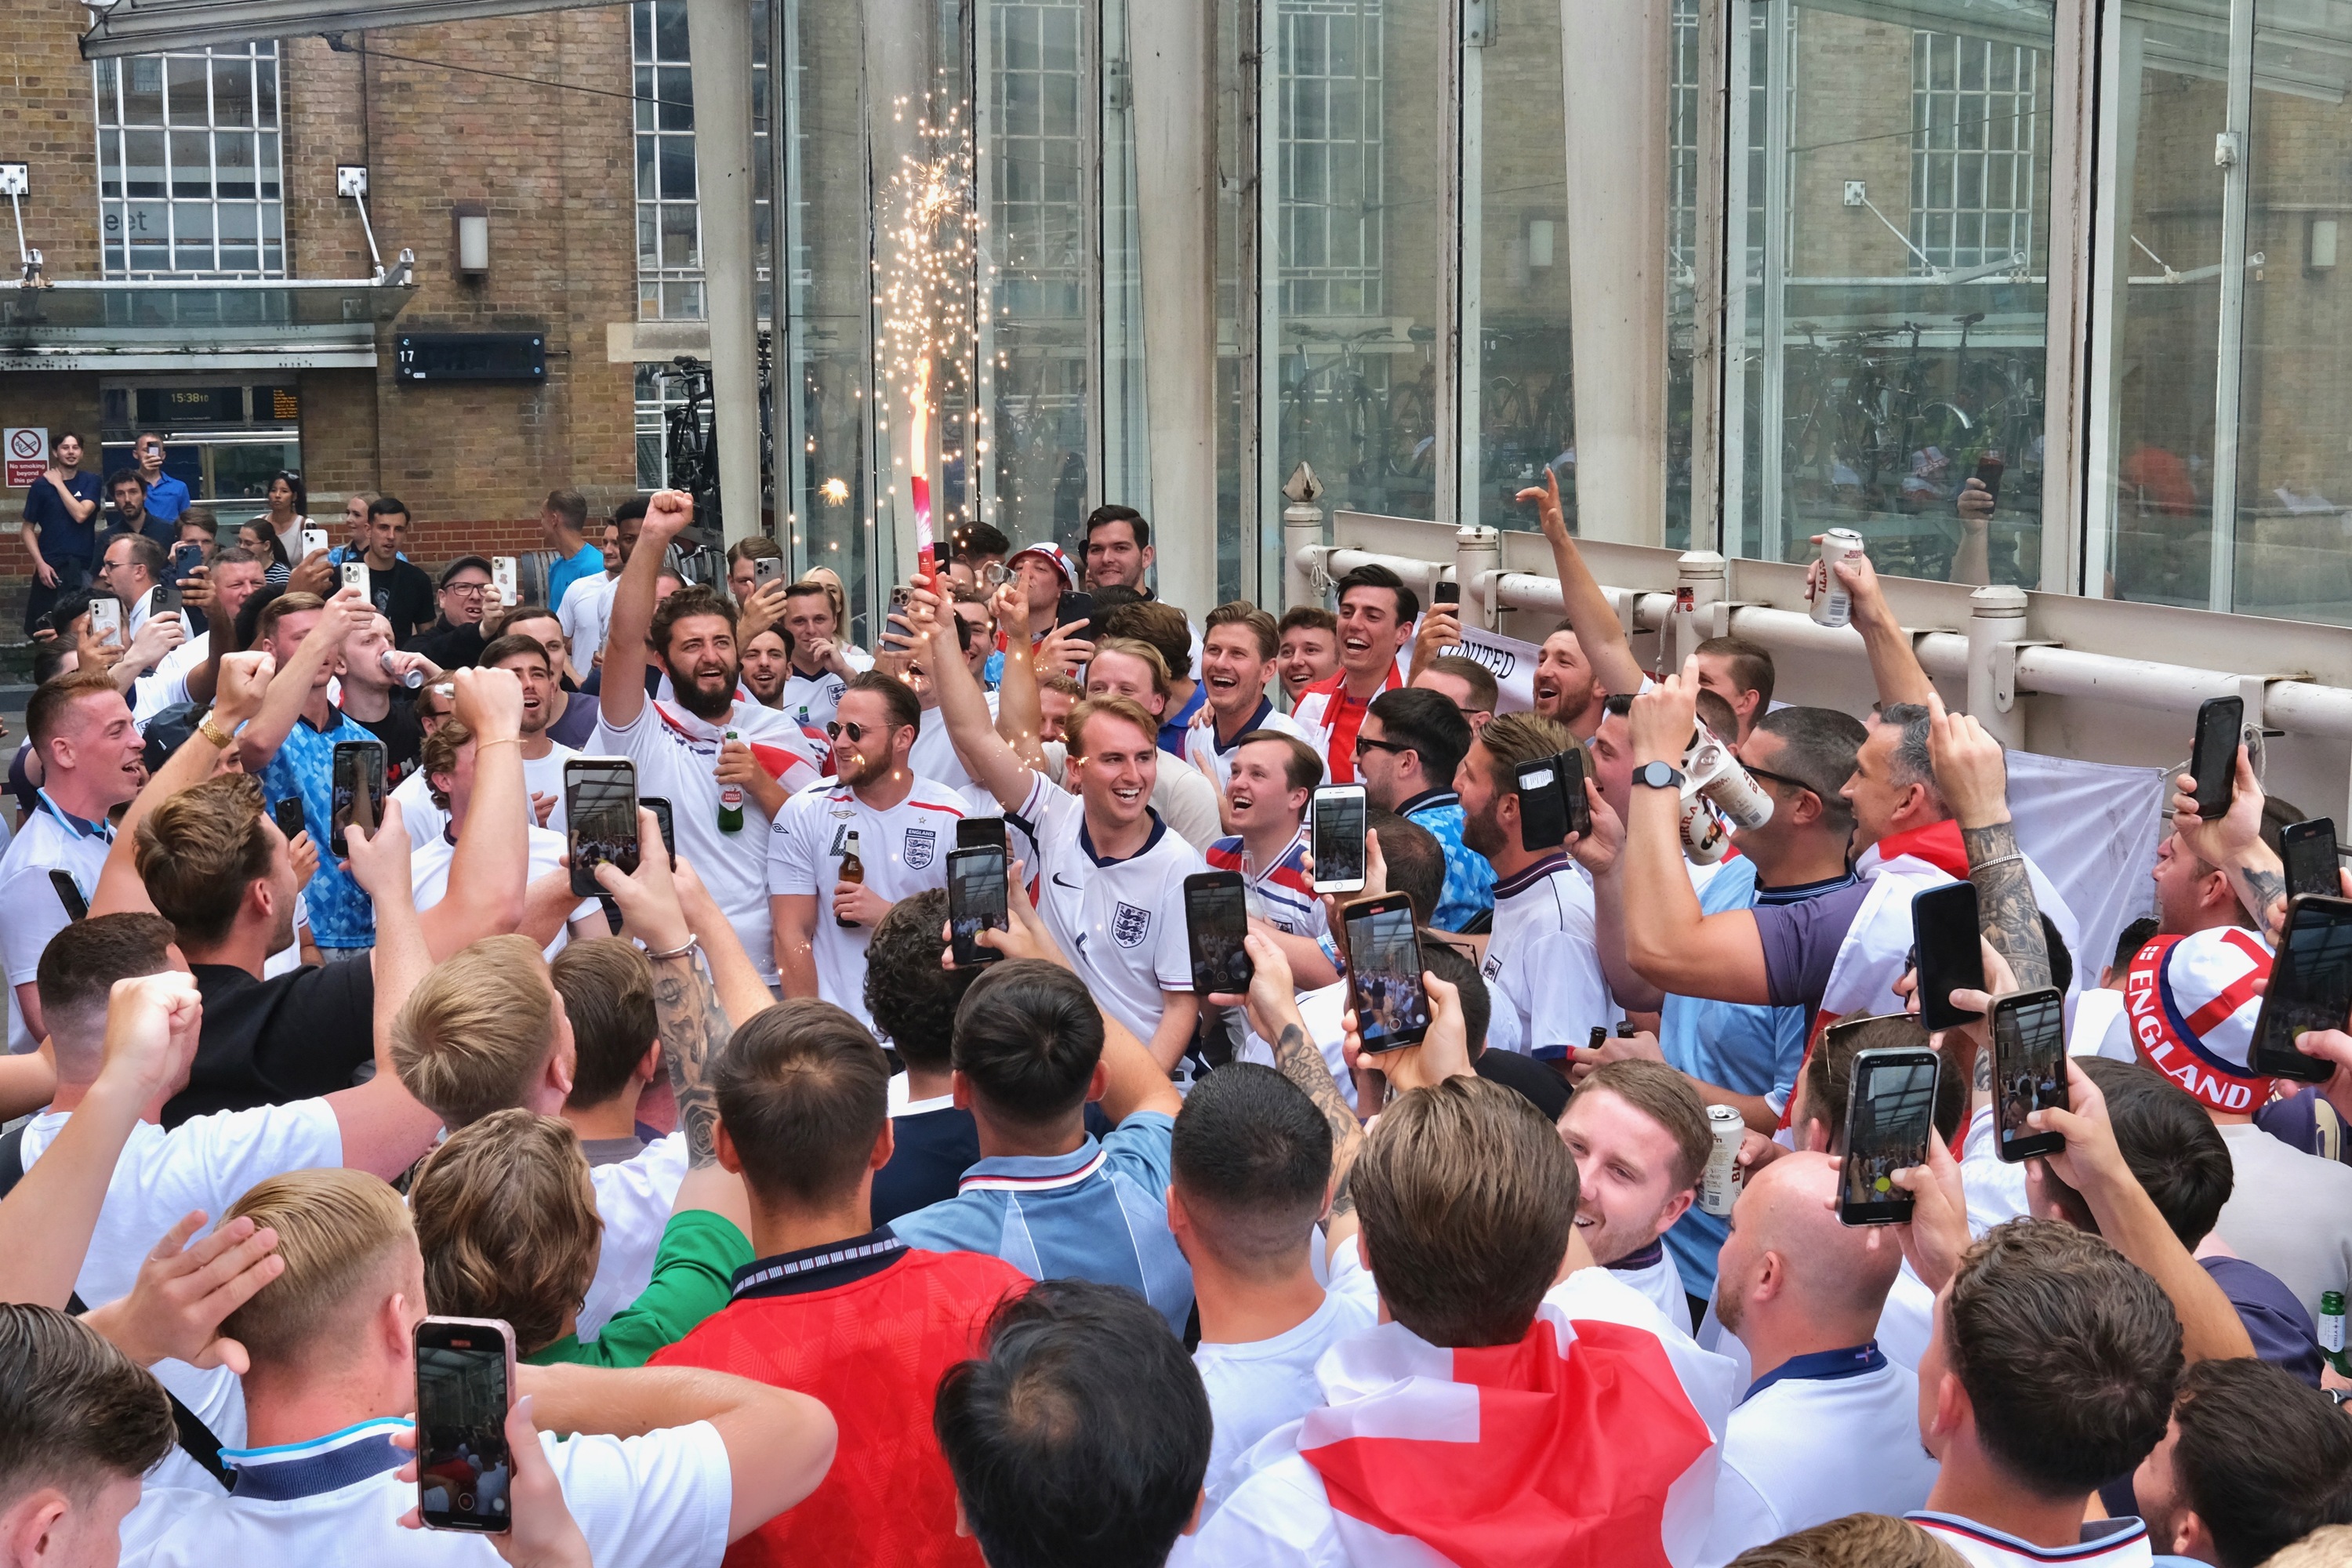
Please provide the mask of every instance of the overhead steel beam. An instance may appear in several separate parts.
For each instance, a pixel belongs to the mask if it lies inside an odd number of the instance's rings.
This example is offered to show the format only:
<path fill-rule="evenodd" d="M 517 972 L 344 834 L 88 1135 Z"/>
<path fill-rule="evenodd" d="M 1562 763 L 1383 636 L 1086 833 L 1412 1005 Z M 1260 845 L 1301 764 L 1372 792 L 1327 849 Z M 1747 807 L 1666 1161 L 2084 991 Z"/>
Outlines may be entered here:
<path fill-rule="evenodd" d="M 504 16 L 612 3 L 608 0 L 363 0 L 360 3 L 326 3 L 322 0 L 118 0 L 111 5 L 95 6 L 96 22 L 80 39 L 81 54 L 91 59 L 241 42 L 257 37 L 276 37 L 418 26 Z"/>

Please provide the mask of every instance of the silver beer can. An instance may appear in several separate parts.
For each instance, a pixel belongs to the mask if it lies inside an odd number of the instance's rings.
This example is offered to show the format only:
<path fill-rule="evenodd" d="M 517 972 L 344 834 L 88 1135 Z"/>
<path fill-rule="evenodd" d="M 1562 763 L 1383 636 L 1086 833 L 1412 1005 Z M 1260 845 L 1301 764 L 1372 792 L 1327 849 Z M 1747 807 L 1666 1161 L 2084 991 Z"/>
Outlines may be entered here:
<path fill-rule="evenodd" d="M 1773 815 L 1774 802 L 1738 760 L 1735 752 L 1702 722 L 1684 762 L 1684 772 L 1695 782 L 1697 792 L 1739 829 L 1752 830 L 1767 825 Z"/>
<path fill-rule="evenodd" d="M 1832 528 L 1822 534 L 1819 555 L 1824 570 L 1824 585 L 1811 605 L 1810 616 L 1816 624 L 1835 628 L 1847 625 L 1851 617 L 1851 595 L 1842 587 L 1833 571 L 1836 563 L 1864 552 L 1864 542 L 1857 531 L 1843 528 Z"/>
<path fill-rule="evenodd" d="M 425 681 L 425 673 L 421 668 L 412 667 L 404 670 L 397 668 L 391 650 L 385 650 L 379 655 L 380 666 L 387 675 L 410 690 L 420 689 Z"/>
<path fill-rule="evenodd" d="M 1729 1216 L 1743 1184 L 1744 1175 L 1736 1159 L 1744 1139 L 1745 1125 L 1738 1111 L 1727 1105 L 1708 1105 L 1707 1117 L 1714 1142 L 1701 1183 L 1700 1204 L 1702 1211 L 1712 1215 Z"/>

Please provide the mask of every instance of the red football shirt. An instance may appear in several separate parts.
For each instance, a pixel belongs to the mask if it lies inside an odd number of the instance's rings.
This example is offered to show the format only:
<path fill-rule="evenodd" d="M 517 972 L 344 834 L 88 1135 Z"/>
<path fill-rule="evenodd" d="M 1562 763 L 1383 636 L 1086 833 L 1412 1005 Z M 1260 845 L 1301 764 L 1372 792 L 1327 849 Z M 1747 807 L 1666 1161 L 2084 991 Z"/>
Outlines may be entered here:
<path fill-rule="evenodd" d="M 681 1341 L 657 1353 L 650 1363 L 713 1369 L 815 1396 L 831 1409 L 840 1434 L 834 1464 L 814 1493 L 729 1548 L 726 1566 L 856 1564 L 863 1568 L 982 1568 L 976 1542 L 955 1533 L 955 1493 L 950 1471 L 933 1436 L 932 1409 L 937 1385 L 947 1368 L 976 1353 L 984 1321 L 1000 1300 L 1029 1284 L 1021 1271 L 994 1257 L 908 1249 L 876 1272 L 828 1286 L 822 1269 L 793 1282 L 798 1289 L 742 1295 Z"/>

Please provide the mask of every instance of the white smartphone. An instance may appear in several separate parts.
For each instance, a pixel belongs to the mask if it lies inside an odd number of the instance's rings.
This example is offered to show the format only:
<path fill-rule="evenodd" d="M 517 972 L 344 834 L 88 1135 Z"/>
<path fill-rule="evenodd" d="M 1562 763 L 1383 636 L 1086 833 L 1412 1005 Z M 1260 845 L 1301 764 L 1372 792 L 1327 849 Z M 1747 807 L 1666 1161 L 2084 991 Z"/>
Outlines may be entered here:
<path fill-rule="evenodd" d="M 341 566 L 341 586 L 344 589 L 354 590 L 364 595 L 370 591 L 370 571 L 362 560 L 346 560 Z"/>
<path fill-rule="evenodd" d="M 1318 893 L 1360 891 L 1366 886 L 1366 792 L 1361 784 L 1324 785 L 1314 792 L 1311 806 L 1311 851 L 1315 858 L 1313 888 Z"/>
<path fill-rule="evenodd" d="M 120 601 L 110 596 L 94 598 L 90 601 L 89 614 L 92 635 L 100 643 L 121 647 L 123 642 L 123 609 Z"/>
<path fill-rule="evenodd" d="M 502 606 L 511 607 L 519 604 L 517 561 L 515 557 L 499 556 L 492 559 L 493 585 Z"/>
<path fill-rule="evenodd" d="M 330 547 L 329 536 L 325 530 L 312 528 L 302 530 L 300 533 L 301 556 L 306 559 L 311 554 L 326 552 Z"/>

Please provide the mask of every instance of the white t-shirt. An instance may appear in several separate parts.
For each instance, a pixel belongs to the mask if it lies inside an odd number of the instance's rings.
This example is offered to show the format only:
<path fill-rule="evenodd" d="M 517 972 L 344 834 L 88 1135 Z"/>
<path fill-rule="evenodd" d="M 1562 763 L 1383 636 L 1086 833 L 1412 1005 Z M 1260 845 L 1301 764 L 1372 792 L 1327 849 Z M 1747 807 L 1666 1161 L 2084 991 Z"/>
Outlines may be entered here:
<path fill-rule="evenodd" d="M 1376 1303 L 1333 1289 L 1313 1314 L 1294 1328 L 1269 1339 L 1242 1343 L 1201 1343 L 1193 1357 L 1209 1398 L 1213 1426 L 1212 1454 L 1203 1484 L 1207 1496 L 1203 1518 L 1213 1511 L 1248 1472 L 1236 1469 L 1236 1461 L 1265 1436 L 1325 1403 L 1323 1391 L 1314 1373 L 1317 1363 L 1332 1344 L 1377 1322 Z M 1354 1258 L 1354 1248 L 1347 1248 L 1342 1257 Z M 1319 1232 L 1312 1243 L 1320 1247 Z"/>
<path fill-rule="evenodd" d="M 414 904 L 419 913 L 438 904 L 446 895 L 455 849 L 446 830 L 411 852 Z M 534 826 L 529 828 L 527 881 L 562 868 L 566 841 L 563 834 Z M 543 951 L 550 961 L 568 944 L 569 931 L 559 931 Z M 597 913 L 600 906 L 594 899 L 583 900 L 567 920 L 583 920 Z"/>
<path fill-rule="evenodd" d="M 804 676 L 789 665 L 777 706 L 803 728 L 821 731 L 834 718 L 846 685 L 844 678 L 826 668 L 811 676 Z"/>
<path fill-rule="evenodd" d="M 566 638 L 571 664 L 584 678 L 606 641 L 612 599 L 618 578 L 601 573 L 593 576 L 575 579 L 567 588 L 556 613 L 559 624 Z"/>
<path fill-rule="evenodd" d="M 627 1162 L 594 1166 L 590 1169 L 603 1229 L 598 1266 L 575 1324 L 579 1338 L 591 1341 L 612 1317 L 634 1301 L 650 1281 L 656 1255 L 689 1162 L 683 1131 L 658 1139 Z"/>
<path fill-rule="evenodd" d="M 1679 1330 L 1690 1324 L 1689 1302 L 1671 1251 L 1660 1247 L 1658 1258 L 1640 1268 L 1604 1266 L 1612 1277 L 1631 1288 L 1658 1307 Z"/>
<path fill-rule="evenodd" d="M 2218 1126 L 2233 1163 L 2233 1187 L 2212 1232 L 2235 1255 L 2277 1276 L 2317 1321 L 2324 1291 L 2352 1291 L 2352 1167 L 2299 1150 L 2250 1122 Z"/>
<path fill-rule="evenodd" d="M 433 802 L 427 773 L 420 766 L 391 792 L 390 798 L 400 803 L 413 851 L 421 850 L 440 837 L 448 822 L 448 814 Z M 567 818 L 563 802 L 563 768 L 567 760 L 584 754 L 552 742 L 548 755 L 536 759 L 525 757 L 522 761 L 526 795 L 547 795 L 556 803 L 544 827 L 561 836 L 566 827 Z M 536 808 L 532 806 L 531 823 L 537 826 Z"/>
<path fill-rule="evenodd" d="M 970 775 L 951 742 L 943 716 L 938 708 L 923 709 L 917 738 L 910 747 L 908 765 L 919 776 L 940 781 L 970 797 L 990 798 Z M 1000 693 L 991 690 L 983 694 L 992 725 L 999 714 Z"/>
<path fill-rule="evenodd" d="M 1876 1341 L 1889 1359 L 1915 1372 L 1933 1335 L 1934 1294 L 1916 1275 L 1906 1259 L 1901 1266 L 1881 1312 Z"/>
<path fill-rule="evenodd" d="M 1297 994 L 1296 999 L 1303 1026 L 1316 1044 L 1342 1096 L 1350 1110 L 1357 1108 L 1357 1092 L 1352 1074 L 1348 1070 L 1344 1058 L 1343 1016 L 1348 1004 L 1348 985 L 1344 979 L 1330 985 Z M 1273 1067 L 1276 1065 L 1270 1042 L 1244 1025 L 1243 1045 L 1235 1051 L 1235 1059 Z"/>
<path fill-rule="evenodd" d="M 691 863 L 721 911 L 728 917 L 764 983 L 776 984 L 768 884 L 768 844 L 759 806 L 744 789 L 742 827 L 733 833 L 719 830 L 719 785 L 714 774 L 726 730 L 732 729 L 789 795 L 815 783 L 822 773 L 796 724 L 783 712 L 739 700 L 723 722 L 713 724 L 656 700 L 647 700 L 630 726 L 616 731 L 601 716 L 592 742 L 595 753 L 627 757 L 636 764 L 638 793 L 671 801 L 678 854 Z"/>
<path fill-rule="evenodd" d="M 1718 1566 L 1748 1549 L 1856 1511 L 1899 1516 L 1925 1505 L 1938 1468 L 1918 1442 L 1917 1382 L 1915 1373 L 1875 1353 L 1864 1357 L 1850 1350 L 1794 1358 L 1743 1400 L 1728 1417 L 1716 1488 L 1714 1524 L 1700 1563 Z"/>
<path fill-rule="evenodd" d="M 814 895 L 817 904 L 813 942 L 820 996 L 872 1026 L 864 995 L 871 925 L 844 928 L 833 913 L 832 897 L 850 832 L 856 835 L 866 886 L 890 903 L 946 885 L 946 862 L 964 812 L 961 795 L 940 781 L 917 774 L 900 803 L 886 811 L 876 810 L 847 786 L 824 782 L 790 798 L 772 824 L 769 840 L 769 889 L 771 895 Z"/>
<path fill-rule="evenodd" d="M 1083 801 L 1042 775 L 1033 775 L 1033 785 L 1017 818 L 1035 843 L 1038 909 L 1063 953 L 1070 957 L 1099 1003 L 1143 1042 L 1150 1042 L 1164 1010 L 1162 993 L 1192 991 L 1190 941 L 1183 919 L 1182 880 L 1206 868 L 1201 854 L 1154 816 L 1146 847 L 1125 860 L 1103 860 L 1097 856 L 1086 827 Z"/>
<path fill-rule="evenodd" d="M 1517 1048 L 1527 1054 L 1541 1054 L 1550 1047 L 1584 1045 L 1593 1026 L 1612 1024 L 1621 1016 L 1603 978 L 1595 943 L 1594 908 L 1591 886 L 1578 867 L 1564 856 L 1554 856 L 1496 883 L 1495 916 L 1482 972 L 1496 985 L 1517 1026 Z"/>
<path fill-rule="evenodd" d="M 2153 1562 L 2152 1549 L 2144 1522 L 2135 1516 L 2090 1521 L 2082 1524 L 2080 1544 L 2053 1548 L 2043 1548 L 1968 1519 L 1921 1510 L 1909 1515 L 1910 1520 L 1948 1546 L 1972 1568 L 2040 1568 L 2045 1564 L 2063 1564 L 2064 1568 L 2147 1568 Z"/>
<path fill-rule="evenodd" d="M 145 724 L 166 709 L 193 700 L 185 683 L 190 671 L 204 665 L 209 658 L 209 629 L 169 650 L 150 673 L 135 679 L 132 696 L 133 720 L 143 729 Z"/>
<path fill-rule="evenodd" d="M 307 1444 L 269 1450 L 240 1450 L 225 1458 L 273 1461 L 247 1467 L 285 1475 L 291 1491 L 310 1477 L 321 1489 L 289 1497 L 237 1497 L 212 1484 L 184 1489 L 150 1486 L 121 1526 L 122 1568 L 215 1568 L 226 1563 L 265 1568 L 299 1564 L 396 1563 L 422 1568 L 495 1568 L 501 1560 L 486 1537 L 469 1532 L 402 1530 L 396 1521 L 417 1501 L 416 1483 L 397 1481 L 392 1466 L 335 1486 L 334 1460 L 410 1425 L 403 1419 L 381 1419 Z M 596 1568 L 719 1568 L 727 1549 L 732 1488 L 726 1447 L 715 1426 L 700 1422 L 632 1437 L 540 1436 Z"/>
<path fill-rule="evenodd" d="M 37 795 L 37 806 L 0 855 L 0 960 L 5 960 L 9 994 L 9 1051 L 19 1054 L 36 1049 L 40 1042 L 30 1035 L 13 988 L 36 981 L 39 959 L 50 940 L 69 922 L 67 909 L 48 873 L 60 868 L 71 875 L 86 904 L 92 898 L 114 835 L 110 825 L 94 833 L 69 822 L 43 792 Z"/>

